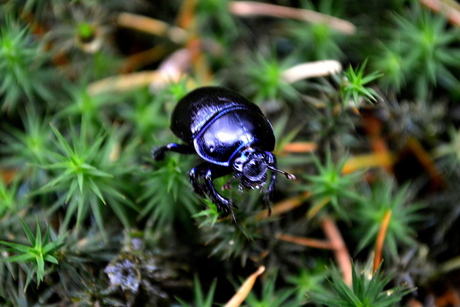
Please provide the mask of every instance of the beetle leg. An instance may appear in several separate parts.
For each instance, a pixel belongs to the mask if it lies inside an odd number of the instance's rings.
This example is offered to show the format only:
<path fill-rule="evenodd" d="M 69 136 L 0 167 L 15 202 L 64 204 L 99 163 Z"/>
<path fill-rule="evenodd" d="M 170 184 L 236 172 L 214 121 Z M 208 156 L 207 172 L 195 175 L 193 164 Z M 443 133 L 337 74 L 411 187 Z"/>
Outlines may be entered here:
<path fill-rule="evenodd" d="M 222 176 L 226 174 L 218 174 L 217 176 L 212 174 L 212 168 L 209 168 L 206 173 L 205 177 L 205 183 L 207 187 L 208 193 L 212 201 L 216 204 L 219 209 L 219 210 L 223 211 L 226 215 L 230 213 L 232 217 L 236 224 L 236 219 L 233 212 L 232 207 L 233 206 L 234 206 L 231 201 L 227 199 L 217 192 L 212 182 L 213 178 L 217 178 Z"/>
<path fill-rule="evenodd" d="M 152 156 L 155 161 L 163 160 L 164 158 L 165 153 L 169 151 L 185 154 L 192 154 L 196 153 L 196 152 L 193 146 L 184 144 L 183 144 L 170 143 L 166 145 L 152 150 Z"/>
<path fill-rule="evenodd" d="M 192 169 L 190 172 L 190 180 L 194 189 L 196 193 L 202 196 L 208 196 L 215 205 L 217 206 L 218 210 L 224 212 L 224 215 L 231 214 L 234 221 L 236 221 L 232 208 L 234 206 L 231 201 L 227 199 L 218 193 L 211 181 L 227 174 L 232 171 L 225 168 L 216 167 L 209 163 L 205 162 Z M 204 184 L 200 183 L 199 179 L 204 178 Z"/>
<path fill-rule="evenodd" d="M 204 176 L 200 171 L 197 175 L 197 170 L 200 170 L 199 166 L 190 170 L 189 175 L 190 179 L 194 192 L 202 197 L 205 197 L 206 195 L 206 186 L 198 182 L 198 179 Z"/>
<path fill-rule="evenodd" d="M 277 173 L 276 171 L 272 171 L 272 174 L 271 179 L 264 196 L 263 198 L 266 205 L 268 209 L 268 216 L 272 215 L 271 214 L 271 200 L 273 199 L 276 187 Z M 267 152 L 268 156 L 268 165 L 269 165 L 275 169 L 277 168 L 277 166 L 276 157 L 271 153 Z"/>
<path fill-rule="evenodd" d="M 242 173 L 235 173 L 227 182 L 226 184 L 222 186 L 222 190 L 226 190 L 231 189 L 231 182 L 237 179 L 242 176 Z"/>

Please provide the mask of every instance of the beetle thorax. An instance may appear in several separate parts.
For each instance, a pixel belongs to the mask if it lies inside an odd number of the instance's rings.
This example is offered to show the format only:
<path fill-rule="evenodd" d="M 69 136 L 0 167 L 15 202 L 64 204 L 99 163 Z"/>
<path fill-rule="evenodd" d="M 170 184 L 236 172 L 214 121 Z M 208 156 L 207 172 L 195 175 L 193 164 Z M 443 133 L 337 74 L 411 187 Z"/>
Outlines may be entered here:
<path fill-rule="evenodd" d="M 266 156 L 264 151 L 260 151 L 252 148 L 246 148 L 240 152 L 236 159 L 234 159 L 233 164 L 233 169 L 237 172 L 239 177 L 241 177 L 241 185 L 246 188 L 251 189 L 258 189 L 262 187 L 265 183 L 267 179 L 267 171 L 268 165 L 266 160 Z"/>

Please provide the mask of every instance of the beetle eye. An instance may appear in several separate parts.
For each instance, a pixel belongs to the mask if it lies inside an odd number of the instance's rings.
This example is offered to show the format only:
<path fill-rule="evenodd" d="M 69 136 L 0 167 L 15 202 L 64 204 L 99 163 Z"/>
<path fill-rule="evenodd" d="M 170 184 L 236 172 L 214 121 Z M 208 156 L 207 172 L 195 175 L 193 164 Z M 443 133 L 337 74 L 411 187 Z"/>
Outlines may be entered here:
<path fill-rule="evenodd" d="M 233 167 L 236 171 L 241 172 L 243 171 L 243 161 L 240 157 L 239 159 L 236 159 L 233 163 Z"/>

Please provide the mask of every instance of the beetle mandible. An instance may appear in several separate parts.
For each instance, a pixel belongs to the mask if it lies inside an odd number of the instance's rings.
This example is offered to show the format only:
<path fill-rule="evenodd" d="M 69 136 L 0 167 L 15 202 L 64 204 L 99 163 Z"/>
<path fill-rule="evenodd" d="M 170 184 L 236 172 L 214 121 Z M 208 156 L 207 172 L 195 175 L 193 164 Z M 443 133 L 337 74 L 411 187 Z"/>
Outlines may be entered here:
<path fill-rule="evenodd" d="M 296 176 L 281 170 L 277 169 L 276 158 L 271 152 L 275 147 L 275 138 L 271 124 L 263 114 L 258 106 L 236 92 L 220 87 L 201 87 L 190 92 L 179 101 L 172 114 L 170 127 L 173 133 L 186 144 L 171 143 L 156 149 L 152 152 L 154 160 L 162 160 L 167 151 L 171 151 L 184 154 L 197 154 L 205 161 L 192 169 L 189 174 L 191 183 L 195 192 L 203 197 L 208 196 L 218 209 L 226 214 L 230 213 L 235 221 L 232 202 L 217 192 L 212 182 L 215 179 L 234 172 L 234 176 L 221 188 L 228 189 L 232 180 L 240 179 L 239 189 L 261 189 L 267 181 L 267 169 L 272 171 L 271 179 L 263 197 L 269 211 L 268 216 L 271 212 L 270 201 L 273 197 L 278 172 L 285 175 L 287 179 L 294 180 Z"/>

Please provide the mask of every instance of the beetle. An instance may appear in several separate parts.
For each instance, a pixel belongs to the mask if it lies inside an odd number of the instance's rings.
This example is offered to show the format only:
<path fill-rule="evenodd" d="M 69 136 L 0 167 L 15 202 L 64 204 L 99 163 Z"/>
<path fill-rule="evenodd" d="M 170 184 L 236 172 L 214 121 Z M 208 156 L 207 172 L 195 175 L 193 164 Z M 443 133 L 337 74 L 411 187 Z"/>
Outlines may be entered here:
<path fill-rule="evenodd" d="M 271 153 L 275 147 L 275 138 L 271 124 L 263 114 L 259 107 L 236 92 L 225 88 L 208 86 L 195 89 L 180 99 L 172 113 L 170 127 L 173 133 L 186 144 L 169 143 L 152 151 L 153 159 L 157 161 L 163 159 L 166 152 L 170 151 L 185 154 L 198 154 L 204 161 L 190 171 L 189 176 L 195 193 L 203 197 L 208 196 L 218 209 L 226 215 L 231 214 L 234 221 L 236 221 L 232 208 L 234 204 L 217 192 L 212 180 L 235 172 L 230 179 L 221 189 L 230 189 L 230 182 L 236 179 L 240 179 L 239 190 L 248 189 L 260 189 L 267 183 L 267 170 L 272 170 L 271 179 L 263 198 L 268 208 L 268 215 L 272 214 L 270 202 L 273 197 L 278 173 L 284 174 L 288 180 L 295 180 L 294 175 L 278 169 L 275 155 Z"/>

